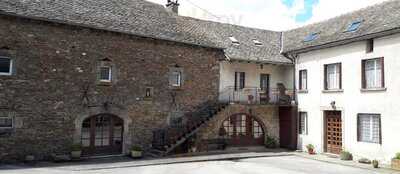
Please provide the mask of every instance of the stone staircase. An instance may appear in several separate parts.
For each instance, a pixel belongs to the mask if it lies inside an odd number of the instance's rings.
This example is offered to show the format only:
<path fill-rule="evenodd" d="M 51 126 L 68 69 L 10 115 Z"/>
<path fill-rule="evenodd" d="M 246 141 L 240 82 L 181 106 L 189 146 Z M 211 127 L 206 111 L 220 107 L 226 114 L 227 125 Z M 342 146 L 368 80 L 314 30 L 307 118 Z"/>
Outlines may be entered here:
<path fill-rule="evenodd" d="M 220 112 L 224 110 L 228 105 L 228 103 L 216 103 L 208 102 L 201 106 L 193 112 L 188 113 L 183 116 L 182 123 L 175 125 L 168 126 L 154 131 L 153 134 L 153 138 L 152 149 L 147 151 L 146 155 L 153 157 L 161 157 L 167 155 L 181 145 L 190 138 L 198 132 L 202 126 L 209 121 Z"/>

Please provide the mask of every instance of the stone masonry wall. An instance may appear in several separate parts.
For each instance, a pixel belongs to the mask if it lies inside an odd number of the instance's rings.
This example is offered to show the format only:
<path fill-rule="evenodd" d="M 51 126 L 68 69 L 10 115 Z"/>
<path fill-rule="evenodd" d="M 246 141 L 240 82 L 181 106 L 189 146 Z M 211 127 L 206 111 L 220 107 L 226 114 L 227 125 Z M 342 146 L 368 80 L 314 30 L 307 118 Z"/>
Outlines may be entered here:
<path fill-rule="evenodd" d="M 74 121 L 94 109 L 100 112 L 126 113 L 132 121 L 129 127 L 130 144 L 138 144 L 148 149 L 152 140 L 152 131 L 167 124 L 169 113 L 177 106 L 178 110 L 183 112 L 190 111 L 196 106 L 209 100 L 215 99 L 218 93 L 219 69 L 219 60 L 224 58 L 222 51 L 214 49 L 188 45 L 90 29 L 65 25 L 6 16 L 1 15 L 0 20 L 0 53 L 5 52 L 9 53 L 14 61 L 15 73 L 11 76 L 0 76 L 0 110 L 14 112 L 14 129 L 8 134 L 0 134 L 0 160 L 22 160 L 26 154 L 32 154 L 41 159 L 49 157 L 51 153 L 58 153 L 67 152 L 72 142 L 75 129 Z M 102 59 L 109 59 L 114 66 L 113 73 L 113 83 L 104 85 L 97 82 L 97 66 Z M 182 88 L 171 93 L 168 76 L 169 68 L 177 65 L 184 70 L 184 83 Z M 144 100 L 146 86 L 153 88 L 154 94 L 152 99 Z M 104 103 L 108 103 L 109 110 L 104 108 Z M 172 96 L 175 96 L 175 104 Z"/>
<path fill-rule="evenodd" d="M 204 150 L 206 140 L 211 139 L 215 139 L 219 138 L 219 131 L 224 121 L 233 115 L 238 114 L 248 114 L 257 118 L 261 121 L 264 126 L 265 135 L 264 133 L 265 139 L 268 136 L 276 138 L 279 143 L 279 106 L 267 105 L 252 105 L 234 104 L 228 106 L 221 112 L 212 118 L 213 119 L 205 124 L 197 134 L 196 141 L 196 148 L 201 151 Z"/>

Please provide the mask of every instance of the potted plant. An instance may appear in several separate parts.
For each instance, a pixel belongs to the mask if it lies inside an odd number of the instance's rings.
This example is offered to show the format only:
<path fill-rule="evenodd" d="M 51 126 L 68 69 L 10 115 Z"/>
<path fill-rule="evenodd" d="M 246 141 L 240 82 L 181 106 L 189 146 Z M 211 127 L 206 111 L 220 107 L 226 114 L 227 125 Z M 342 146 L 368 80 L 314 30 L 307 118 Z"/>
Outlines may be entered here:
<path fill-rule="evenodd" d="M 400 153 L 397 153 L 395 157 L 392 159 L 391 164 L 392 169 L 396 170 L 400 170 Z"/>
<path fill-rule="evenodd" d="M 372 164 L 374 168 L 378 168 L 379 166 L 379 162 L 377 160 L 373 160 L 372 163 Z"/>
<path fill-rule="evenodd" d="M 351 153 L 347 151 L 343 150 L 340 154 L 340 159 L 346 161 L 354 160 L 353 159 L 353 157 Z"/>
<path fill-rule="evenodd" d="M 141 158 L 143 155 L 142 148 L 139 146 L 132 146 L 130 154 L 132 158 Z"/>
<path fill-rule="evenodd" d="M 315 153 L 315 149 L 314 145 L 310 144 L 309 143 L 306 147 L 309 154 L 312 155 L 317 154 Z"/>
<path fill-rule="evenodd" d="M 81 156 L 82 152 L 82 148 L 81 144 L 73 144 L 71 147 L 71 158 L 75 159 L 79 159 Z"/>
<path fill-rule="evenodd" d="M 276 139 L 272 137 L 268 136 L 266 140 L 265 141 L 265 147 L 267 148 L 271 148 L 271 149 L 279 147 L 278 146 L 278 144 Z"/>

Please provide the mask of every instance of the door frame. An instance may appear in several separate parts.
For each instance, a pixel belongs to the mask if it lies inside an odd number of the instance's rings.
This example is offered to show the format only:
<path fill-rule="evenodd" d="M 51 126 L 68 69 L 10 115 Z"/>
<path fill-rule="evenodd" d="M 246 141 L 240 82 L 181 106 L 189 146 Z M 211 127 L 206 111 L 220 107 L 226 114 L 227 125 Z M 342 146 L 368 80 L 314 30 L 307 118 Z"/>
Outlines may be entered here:
<path fill-rule="evenodd" d="M 343 110 L 323 110 L 323 120 L 322 124 L 323 130 L 322 138 L 323 150 L 324 153 L 328 153 L 327 146 L 327 123 L 326 125 L 327 119 L 327 112 L 340 112 L 341 123 L 342 131 L 341 141 L 342 145 L 341 147 L 343 150 L 344 144 L 344 138 L 345 134 L 344 123 L 344 114 Z"/>

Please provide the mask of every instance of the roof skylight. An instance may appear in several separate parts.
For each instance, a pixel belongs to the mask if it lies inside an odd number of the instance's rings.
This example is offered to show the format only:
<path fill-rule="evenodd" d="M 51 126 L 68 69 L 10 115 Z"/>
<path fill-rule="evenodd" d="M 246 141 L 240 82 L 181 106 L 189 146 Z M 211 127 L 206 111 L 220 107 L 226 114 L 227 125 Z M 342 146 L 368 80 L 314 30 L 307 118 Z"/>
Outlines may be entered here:
<path fill-rule="evenodd" d="M 240 44 L 240 42 L 234 37 L 232 36 L 228 38 L 232 41 L 233 44 Z"/>
<path fill-rule="evenodd" d="M 352 22 L 349 26 L 346 31 L 348 32 L 352 32 L 358 30 L 361 24 L 361 21 L 354 21 L 356 22 Z"/>
<path fill-rule="evenodd" d="M 310 42 L 314 40 L 318 37 L 318 33 L 312 33 L 308 35 L 304 40 L 304 42 Z"/>
<path fill-rule="evenodd" d="M 253 43 L 257 46 L 262 46 L 263 45 L 262 42 L 258 41 L 260 40 L 254 39 L 253 38 Z"/>

